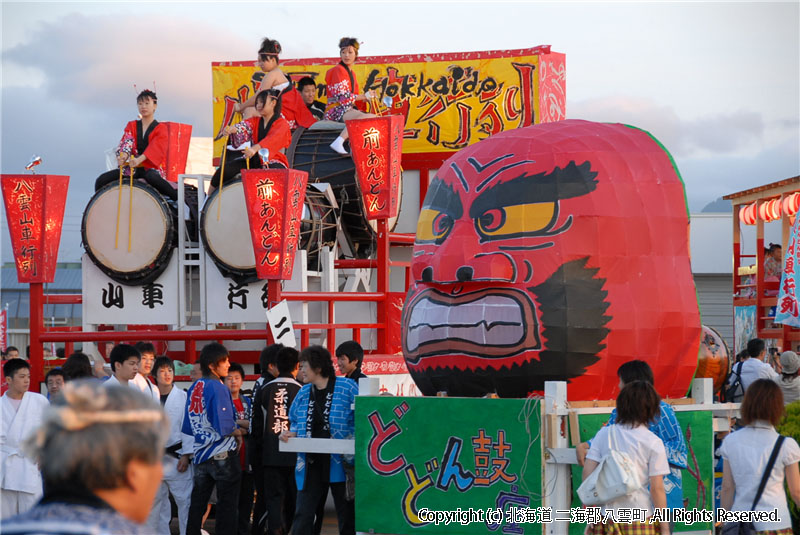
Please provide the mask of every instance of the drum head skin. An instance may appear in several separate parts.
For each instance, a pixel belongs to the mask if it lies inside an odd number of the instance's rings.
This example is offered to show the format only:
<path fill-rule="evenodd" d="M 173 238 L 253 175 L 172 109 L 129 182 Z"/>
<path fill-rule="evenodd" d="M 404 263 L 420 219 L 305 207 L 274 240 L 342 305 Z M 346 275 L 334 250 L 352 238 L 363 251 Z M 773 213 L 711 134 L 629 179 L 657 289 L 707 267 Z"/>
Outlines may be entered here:
<path fill-rule="evenodd" d="M 82 240 L 87 253 L 92 260 L 104 273 L 117 282 L 134 286 L 143 285 L 153 281 L 166 269 L 177 240 L 176 223 L 167 203 L 152 187 L 140 182 L 134 182 L 133 187 L 124 184 L 120 193 L 118 184 L 110 184 L 97 192 L 90 200 L 84 213 L 82 224 Z M 131 203 L 131 190 L 133 198 Z"/>
<path fill-rule="evenodd" d="M 206 251 L 225 276 L 237 279 L 246 278 L 256 280 L 255 259 L 248 219 L 245 207 L 244 189 L 240 178 L 223 185 L 222 190 L 218 189 L 211 193 L 202 210 L 201 219 L 201 236 Z"/>

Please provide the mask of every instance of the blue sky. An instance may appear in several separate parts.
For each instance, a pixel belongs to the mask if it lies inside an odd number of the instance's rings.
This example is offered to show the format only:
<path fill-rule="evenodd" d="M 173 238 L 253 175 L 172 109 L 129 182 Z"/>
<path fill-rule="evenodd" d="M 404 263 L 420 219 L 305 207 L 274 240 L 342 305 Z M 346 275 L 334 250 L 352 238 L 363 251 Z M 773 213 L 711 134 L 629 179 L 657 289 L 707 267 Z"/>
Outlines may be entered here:
<path fill-rule="evenodd" d="M 508 49 L 548 44 L 567 55 L 567 117 L 632 124 L 650 131 L 672 152 L 686 183 L 690 208 L 695 211 L 724 194 L 799 174 L 800 163 L 800 2 L 699 3 L 633 2 L 486 3 L 388 2 L 350 3 L 340 1 L 311 3 L 119 2 L 2 3 L 2 66 L 0 85 L 0 171 L 19 172 L 34 152 L 44 157 L 41 171 L 72 176 L 62 251 L 73 250 L 81 216 L 97 175 L 104 169 L 104 150 L 117 143 L 124 123 L 135 115 L 133 83 L 140 87 L 158 84 L 160 118 L 193 124 L 195 135 L 211 135 L 211 61 L 251 60 L 262 36 L 279 39 L 286 58 L 336 56 L 338 39 L 345 34 L 359 37 L 364 55 Z M 11 259 L 3 217 L 3 262 Z"/>

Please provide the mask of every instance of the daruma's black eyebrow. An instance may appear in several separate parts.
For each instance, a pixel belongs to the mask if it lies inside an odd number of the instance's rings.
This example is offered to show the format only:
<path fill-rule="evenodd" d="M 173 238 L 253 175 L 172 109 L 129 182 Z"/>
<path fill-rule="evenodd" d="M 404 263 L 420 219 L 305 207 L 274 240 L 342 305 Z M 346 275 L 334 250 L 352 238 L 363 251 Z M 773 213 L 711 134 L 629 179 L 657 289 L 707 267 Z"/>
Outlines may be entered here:
<path fill-rule="evenodd" d="M 463 213 L 463 206 L 459 196 L 453 187 L 437 178 L 433 180 L 429 186 L 429 190 L 423 205 L 423 209 L 427 208 L 446 213 L 454 219 L 458 219 L 462 217 Z"/>
<path fill-rule="evenodd" d="M 480 216 L 488 210 L 494 208 L 524 204 L 553 202 L 564 199 L 585 195 L 595 190 L 597 186 L 596 177 L 598 173 L 591 170 L 591 165 L 589 161 L 577 165 L 572 161 L 563 168 L 557 167 L 549 173 L 541 173 L 533 175 L 522 174 L 516 178 L 494 185 L 482 193 L 472 204 L 469 210 L 470 217 L 474 219 Z"/>

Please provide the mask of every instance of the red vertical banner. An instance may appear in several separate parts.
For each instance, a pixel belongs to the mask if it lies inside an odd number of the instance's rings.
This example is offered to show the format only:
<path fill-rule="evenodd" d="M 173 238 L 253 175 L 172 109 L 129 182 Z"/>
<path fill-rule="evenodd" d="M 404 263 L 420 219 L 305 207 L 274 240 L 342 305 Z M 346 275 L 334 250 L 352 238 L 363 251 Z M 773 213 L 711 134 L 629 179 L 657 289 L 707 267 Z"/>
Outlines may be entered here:
<path fill-rule="evenodd" d="M 69 176 L 43 175 L 1 175 L 0 180 L 19 283 L 50 283 L 54 279 L 69 180 Z"/>
<path fill-rule="evenodd" d="M 184 124 L 171 122 L 164 123 L 168 129 L 168 144 L 166 168 L 167 180 L 171 182 L 178 182 L 178 175 L 184 174 L 187 163 L 192 130 L 192 126 Z"/>
<path fill-rule="evenodd" d="M 8 344 L 7 318 L 7 310 L 3 308 L 0 312 L 0 351 L 5 352 Z"/>
<path fill-rule="evenodd" d="M 298 248 L 302 215 L 308 176 L 306 172 L 289 169 L 269 169 L 267 170 L 244 170 L 242 173 L 245 201 L 256 261 L 256 271 L 259 279 L 286 280 L 291 279 L 295 254 Z"/>
<path fill-rule="evenodd" d="M 398 114 L 378 117 L 346 121 L 355 168 L 368 219 L 375 219 L 396 217 L 399 209 L 399 184 L 402 171 L 401 165 L 404 119 Z"/>

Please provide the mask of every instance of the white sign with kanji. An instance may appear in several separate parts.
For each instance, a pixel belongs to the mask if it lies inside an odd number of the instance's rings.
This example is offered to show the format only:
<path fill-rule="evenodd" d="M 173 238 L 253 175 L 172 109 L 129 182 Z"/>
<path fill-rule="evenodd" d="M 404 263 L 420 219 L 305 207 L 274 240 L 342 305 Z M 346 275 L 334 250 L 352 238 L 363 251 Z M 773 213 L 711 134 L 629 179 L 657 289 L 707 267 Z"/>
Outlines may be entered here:
<path fill-rule="evenodd" d="M 82 300 L 83 322 L 90 324 L 102 324 L 177 325 L 179 321 L 179 275 L 177 254 L 173 254 L 165 271 L 154 281 L 148 284 L 139 286 L 129 286 L 111 279 L 96 266 L 85 253 L 82 257 Z"/>

